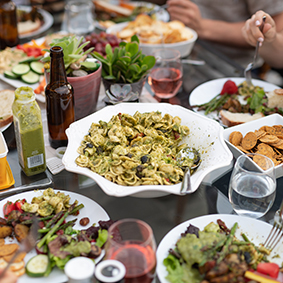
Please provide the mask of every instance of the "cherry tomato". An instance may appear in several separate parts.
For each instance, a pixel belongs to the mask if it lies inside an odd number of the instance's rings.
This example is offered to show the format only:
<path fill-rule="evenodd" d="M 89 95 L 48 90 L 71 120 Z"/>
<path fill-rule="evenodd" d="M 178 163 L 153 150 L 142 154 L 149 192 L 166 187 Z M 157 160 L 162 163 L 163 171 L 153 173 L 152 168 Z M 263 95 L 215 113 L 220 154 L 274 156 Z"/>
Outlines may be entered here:
<path fill-rule="evenodd" d="M 27 201 L 24 199 L 20 200 L 17 200 L 15 203 L 16 210 L 20 211 L 22 214 L 23 210 L 21 208 L 21 206 Z"/>
<path fill-rule="evenodd" d="M 14 203 L 10 201 L 6 201 L 8 202 L 4 205 L 3 210 L 4 217 L 7 218 L 10 212 L 17 209 L 16 208 L 16 207 Z"/>

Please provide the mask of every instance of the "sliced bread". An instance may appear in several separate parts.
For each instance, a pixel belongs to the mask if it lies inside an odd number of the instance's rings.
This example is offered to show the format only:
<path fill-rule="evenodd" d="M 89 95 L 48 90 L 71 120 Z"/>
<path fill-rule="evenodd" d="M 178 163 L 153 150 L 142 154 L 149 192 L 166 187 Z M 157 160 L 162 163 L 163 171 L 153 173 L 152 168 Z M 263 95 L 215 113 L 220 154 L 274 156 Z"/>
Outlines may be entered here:
<path fill-rule="evenodd" d="M 229 111 L 225 110 L 221 110 L 220 112 L 221 120 L 223 124 L 229 127 L 241 124 L 264 117 L 265 116 L 261 113 L 257 113 L 252 115 L 249 113 L 233 113 Z"/>
<path fill-rule="evenodd" d="M 268 97 L 268 107 L 273 108 L 278 107 L 283 109 L 283 89 L 276 89 L 272 91 L 266 93 L 267 99 Z"/>
<path fill-rule="evenodd" d="M 9 90 L 5 89 L 7 90 L 1 90 L 0 93 L 0 127 L 4 127 L 5 126 L 13 121 L 12 106 L 14 99 L 14 95 L 15 95 L 13 90 Z"/>
<path fill-rule="evenodd" d="M 19 35 L 23 35 L 31 33 L 37 31 L 41 26 L 41 21 L 38 19 L 34 20 L 36 21 L 27 20 L 29 21 L 19 22 L 18 25 L 18 29 Z"/>
<path fill-rule="evenodd" d="M 104 11 L 110 13 L 114 13 L 120 16 L 124 16 L 128 17 L 129 16 L 132 14 L 132 10 L 131 10 L 127 8 L 116 5 L 113 4 L 106 1 L 103 1 L 98 0 L 94 1 L 94 2 L 96 10 Z"/>

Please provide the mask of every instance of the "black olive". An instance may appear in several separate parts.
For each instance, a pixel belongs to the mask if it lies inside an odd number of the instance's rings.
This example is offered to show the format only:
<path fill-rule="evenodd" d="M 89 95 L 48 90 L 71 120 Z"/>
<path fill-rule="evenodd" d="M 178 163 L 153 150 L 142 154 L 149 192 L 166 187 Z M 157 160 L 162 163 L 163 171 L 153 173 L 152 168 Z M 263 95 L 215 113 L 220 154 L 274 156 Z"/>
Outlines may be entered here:
<path fill-rule="evenodd" d="M 147 163 L 149 160 L 149 156 L 147 155 L 145 155 L 141 157 L 141 160 L 142 164 Z"/>
<path fill-rule="evenodd" d="M 130 153 L 129 152 L 126 156 L 130 158 L 134 157 L 132 156 L 134 155 Z"/>
<path fill-rule="evenodd" d="M 138 165 L 136 169 L 138 171 L 136 172 L 141 172 L 142 171 L 144 167 L 142 165 Z"/>
<path fill-rule="evenodd" d="M 86 146 L 90 148 L 93 148 L 93 144 L 89 143 L 87 143 Z"/>
<path fill-rule="evenodd" d="M 142 178 L 143 176 L 138 172 L 137 171 L 136 175 L 138 178 Z"/>
<path fill-rule="evenodd" d="M 245 251 L 247 252 L 244 252 L 244 257 L 246 262 L 249 263 L 251 262 L 252 258 L 249 252 Z"/>
<path fill-rule="evenodd" d="M 96 149 L 96 153 L 99 155 L 103 153 L 103 148 L 100 146 L 99 145 Z"/>

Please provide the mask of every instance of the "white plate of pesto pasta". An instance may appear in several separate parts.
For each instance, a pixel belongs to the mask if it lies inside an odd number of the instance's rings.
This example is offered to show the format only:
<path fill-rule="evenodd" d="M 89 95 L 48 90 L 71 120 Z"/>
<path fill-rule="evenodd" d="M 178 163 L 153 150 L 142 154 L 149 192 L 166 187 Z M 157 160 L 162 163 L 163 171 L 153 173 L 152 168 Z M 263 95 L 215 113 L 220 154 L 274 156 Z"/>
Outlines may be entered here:
<path fill-rule="evenodd" d="M 123 185 L 110 181 L 86 167 L 77 166 L 76 160 L 80 155 L 78 150 L 83 140 L 88 138 L 90 128 L 92 123 L 100 123 L 98 121 L 109 122 L 113 115 L 124 114 L 134 115 L 137 111 L 140 113 L 147 113 L 159 111 L 164 118 L 165 113 L 173 117 L 179 117 L 179 118 L 168 120 L 168 128 L 173 127 L 170 123 L 176 123 L 171 121 L 181 120 L 180 125 L 185 126 L 189 128 L 189 135 L 183 138 L 179 144 L 186 144 L 197 149 L 200 152 L 202 161 L 197 170 L 192 174 L 191 179 L 192 190 L 196 191 L 204 177 L 216 169 L 229 166 L 233 156 L 225 143 L 223 136 L 223 128 L 216 122 L 187 109 L 183 107 L 166 103 L 121 103 L 114 106 L 108 106 L 82 119 L 71 124 L 66 131 L 68 138 L 68 145 L 62 161 L 66 170 L 87 176 L 95 180 L 104 192 L 109 195 L 119 197 L 129 196 L 146 197 L 155 197 L 168 194 L 180 194 L 181 183 L 163 185 L 165 184 Z M 119 157 L 127 155 L 127 150 L 123 153 L 118 153 Z M 120 171 L 127 166 L 123 163 L 119 168 Z M 110 168 L 111 172 L 117 174 L 117 169 Z M 148 174 L 149 179 L 155 175 L 150 172 Z M 109 166 L 113 166 L 113 160 L 109 160 Z M 91 140 L 96 144 L 100 142 L 98 140 Z M 91 161 L 91 165 L 96 165 L 96 162 Z M 121 161 L 129 158 L 122 157 Z M 149 143 L 143 145 L 147 147 Z M 132 174 L 129 170 L 127 174 Z M 100 141 L 103 148 L 103 142 Z M 139 128 L 138 124 L 135 128 Z"/>
<path fill-rule="evenodd" d="M 176 243 L 181 236 L 181 233 L 184 233 L 189 225 L 193 225 L 197 227 L 201 230 L 203 230 L 205 226 L 212 222 L 217 224 L 217 220 L 220 219 L 225 223 L 228 229 L 231 229 L 236 222 L 238 225 L 235 236 L 241 240 L 243 239 L 241 235 L 243 233 L 247 236 L 250 241 L 257 245 L 264 242 L 273 226 L 260 220 L 250 218 L 236 215 L 224 214 L 213 214 L 209 215 L 202 216 L 188 220 L 180 224 L 167 233 L 161 241 L 157 249 L 157 267 L 156 269 L 157 275 L 161 283 L 171 283 L 167 278 L 168 273 L 164 264 L 163 265 L 163 261 L 168 255 L 169 249 L 174 249 Z M 270 256 L 268 257 L 270 261 L 275 262 L 281 266 L 282 258 L 280 257 L 273 257 L 276 255 L 281 255 L 283 252 L 283 245 L 278 244 L 272 252 Z"/>

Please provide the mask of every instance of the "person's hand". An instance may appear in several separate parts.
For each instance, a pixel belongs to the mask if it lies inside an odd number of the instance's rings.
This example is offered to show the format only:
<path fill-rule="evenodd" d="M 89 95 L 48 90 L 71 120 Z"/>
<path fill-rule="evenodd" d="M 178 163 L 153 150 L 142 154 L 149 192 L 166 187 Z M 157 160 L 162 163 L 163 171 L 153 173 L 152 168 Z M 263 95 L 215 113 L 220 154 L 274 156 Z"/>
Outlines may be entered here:
<path fill-rule="evenodd" d="M 274 21 L 271 16 L 263 11 L 258 11 L 248 20 L 246 22 L 242 29 L 242 33 L 245 39 L 250 45 L 255 46 L 259 40 L 261 46 L 264 41 L 268 42 L 272 42 L 275 39 L 276 35 L 276 26 Z M 263 16 L 266 16 L 264 27 L 262 33 L 259 29 L 260 25 L 262 24 L 262 20 Z"/>
<path fill-rule="evenodd" d="M 168 7 L 167 9 L 170 15 L 170 20 L 178 20 L 182 22 L 187 26 L 193 29 L 199 34 L 201 33 L 202 27 L 202 23 L 203 17 L 202 19 L 200 11 L 197 5 L 189 0 L 168 0 L 167 3 Z"/>
<path fill-rule="evenodd" d="M 18 280 L 18 278 L 14 273 L 9 270 L 7 270 L 4 275 L 0 280 L 1 283 L 16 283 Z M 0 269 L 0 276 L 1 274 L 3 270 L 4 269 Z"/>

